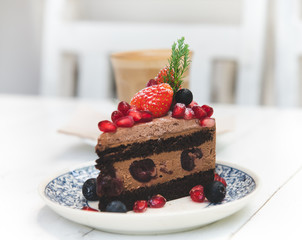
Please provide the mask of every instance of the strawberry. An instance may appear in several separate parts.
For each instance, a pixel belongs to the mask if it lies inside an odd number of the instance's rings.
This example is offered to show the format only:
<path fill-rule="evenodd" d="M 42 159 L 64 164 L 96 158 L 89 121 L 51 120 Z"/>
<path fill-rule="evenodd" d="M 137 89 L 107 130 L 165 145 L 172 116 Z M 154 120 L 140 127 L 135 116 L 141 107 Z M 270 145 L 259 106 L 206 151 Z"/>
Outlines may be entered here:
<path fill-rule="evenodd" d="M 166 83 L 169 80 L 167 74 L 168 76 L 169 71 L 170 71 L 168 67 L 163 67 L 165 68 L 161 69 L 157 76 L 155 78 L 156 83 L 158 84 L 162 83 Z M 174 80 L 173 71 L 171 71 L 171 76 L 172 80 Z"/>
<path fill-rule="evenodd" d="M 139 110 L 150 111 L 153 115 L 155 117 L 161 117 L 165 115 L 169 111 L 173 98 L 173 91 L 170 85 L 166 83 L 162 83 L 162 84 L 155 85 L 148 87 L 145 88 L 141 90 L 137 93 L 135 95 L 132 99 L 130 104 L 136 107 L 138 111 Z"/>
<path fill-rule="evenodd" d="M 180 89 L 181 85 L 180 87 L 181 83 L 180 82 L 176 83 L 175 84 L 174 73 L 173 69 L 170 73 L 170 69 L 167 67 L 166 67 L 162 69 L 155 78 L 156 84 L 167 83 L 173 88 L 171 89 Z M 170 77 L 168 76 L 169 74 L 170 76 Z"/>
<path fill-rule="evenodd" d="M 147 84 L 146 87 L 153 86 L 153 85 L 157 85 L 158 84 L 156 80 L 154 79 L 150 79 Z"/>

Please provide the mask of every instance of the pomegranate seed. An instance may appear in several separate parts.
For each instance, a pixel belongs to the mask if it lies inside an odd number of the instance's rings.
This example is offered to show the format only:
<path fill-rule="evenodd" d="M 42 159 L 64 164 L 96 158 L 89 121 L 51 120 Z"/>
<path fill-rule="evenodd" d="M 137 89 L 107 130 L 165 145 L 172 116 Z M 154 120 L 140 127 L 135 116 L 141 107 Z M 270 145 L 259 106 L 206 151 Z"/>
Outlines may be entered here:
<path fill-rule="evenodd" d="M 214 127 L 215 125 L 215 119 L 207 117 L 203 119 L 199 119 L 201 120 L 199 121 L 201 126 L 206 127 Z"/>
<path fill-rule="evenodd" d="M 211 117 L 213 114 L 213 108 L 207 105 L 203 105 L 202 107 L 205 111 L 206 112 L 208 117 Z"/>
<path fill-rule="evenodd" d="M 138 213 L 145 212 L 147 209 L 148 205 L 146 200 L 139 200 L 135 202 L 133 207 L 133 211 Z"/>
<path fill-rule="evenodd" d="M 118 110 L 124 114 L 125 115 L 127 115 L 128 110 L 131 108 L 129 104 L 127 102 L 123 101 L 121 101 L 118 105 Z"/>
<path fill-rule="evenodd" d="M 190 108 L 192 108 L 194 106 L 198 106 L 198 103 L 196 101 L 192 101 L 188 106 Z"/>
<path fill-rule="evenodd" d="M 206 112 L 202 107 L 198 106 L 193 106 L 192 109 L 194 111 L 196 118 L 201 119 L 207 117 L 207 113 Z"/>
<path fill-rule="evenodd" d="M 124 116 L 123 113 L 117 110 L 118 111 L 113 111 L 111 115 L 112 122 L 114 122 L 118 119 Z"/>
<path fill-rule="evenodd" d="M 149 199 L 148 204 L 149 207 L 154 208 L 160 208 L 164 206 L 166 202 L 166 200 L 162 195 L 158 194 Z"/>
<path fill-rule="evenodd" d="M 140 111 L 142 115 L 142 117 L 140 121 L 141 122 L 149 122 L 153 120 L 153 114 L 149 111 Z"/>
<path fill-rule="evenodd" d="M 190 190 L 190 195 L 191 199 L 195 202 L 204 202 L 205 198 L 203 186 L 199 185 L 198 185 L 194 187 Z"/>
<path fill-rule="evenodd" d="M 183 118 L 185 113 L 186 108 L 185 104 L 181 103 L 179 103 L 175 104 L 175 105 L 172 112 L 172 117 L 177 118 Z"/>
<path fill-rule="evenodd" d="M 216 173 L 215 172 L 214 181 L 218 181 L 222 183 L 226 188 L 227 185 L 225 179 L 221 177 L 221 176 Z"/>
<path fill-rule="evenodd" d="M 132 127 L 134 125 L 134 121 L 132 116 L 126 116 L 122 117 L 117 120 L 116 120 L 115 124 L 119 127 Z"/>
<path fill-rule="evenodd" d="M 115 132 L 117 128 L 115 124 L 110 121 L 106 120 L 99 122 L 98 125 L 99 130 L 105 132 Z"/>
<path fill-rule="evenodd" d="M 149 86 L 157 85 L 157 83 L 155 79 L 150 79 L 147 84 L 146 87 L 151 87 Z"/>
<path fill-rule="evenodd" d="M 195 116 L 194 111 L 190 108 L 186 108 L 184 115 L 184 119 L 189 120 L 193 119 Z"/>
<path fill-rule="evenodd" d="M 137 122 L 141 120 L 142 118 L 142 113 L 137 110 L 133 109 L 130 109 L 127 113 L 128 116 L 132 116 L 134 121 Z"/>
<path fill-rule="evenodd" d="M 197 185 L 191 189 L 190 192 L 192 191 L 199 190 L 203 190 L 203 186 L 201 185 Z"/>
<path fill-rule="evenodd" d="M 98 210 L 90 207 L 88 206 L 84 206 L 81 210 L 89 211 L 98 212 Z"/>

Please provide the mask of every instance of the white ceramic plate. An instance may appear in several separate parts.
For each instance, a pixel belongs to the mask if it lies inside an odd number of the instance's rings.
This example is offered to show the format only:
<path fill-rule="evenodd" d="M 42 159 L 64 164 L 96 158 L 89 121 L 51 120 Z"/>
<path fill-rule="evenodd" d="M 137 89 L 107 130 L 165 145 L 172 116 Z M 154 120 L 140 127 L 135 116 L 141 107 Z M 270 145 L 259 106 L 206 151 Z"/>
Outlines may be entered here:
<path fill-rule="evenodd" d="M 193 202 L 190 197 L 186 197 L 167 202 L 163 208 L 155 209 L 148 208 L 146 212 L 142 213 L 135 213 L 131 211 L 126 213 L 93 212 L 80 210 L 86 205 L 97 209 L 97 202 L 87 202 L 83 196 L 81 189 L 84 182 L 89 178 L 95 177 L 99 174 L 92 162 L 91 164 L 55 175 L 40 185 L 39 190 L 40 194 L 48 206 L 60 215 L 72 221 L 104 231 L 128 234 L 153 234 L 177 232 L 196 228 L 213 222 L 228 216 L 239 210 L 247 204 L 255 194 L 259 186 L 259 181 L 255 174 L 236 166 L 223 163 L 217 163 L 216 168 L 216 172 L 226 179 L 227 185 L 227 193 L 225 198 L 222 203 L 214 205 L 208 202 L 200 203 Z"/>

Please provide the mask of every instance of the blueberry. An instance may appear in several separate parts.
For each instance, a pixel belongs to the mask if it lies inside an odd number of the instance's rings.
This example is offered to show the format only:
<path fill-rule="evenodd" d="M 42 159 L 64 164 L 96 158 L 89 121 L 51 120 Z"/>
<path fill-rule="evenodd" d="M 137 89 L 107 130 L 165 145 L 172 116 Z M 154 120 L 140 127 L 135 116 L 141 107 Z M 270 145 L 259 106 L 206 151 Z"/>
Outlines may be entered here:
<path fill-rule="evenodd" d="M 224 198 L 226 194 L 226 189 L 224 185 L 220 182 L 218 181 L 214 181 L 209 184 L 205 186 L 204 190 L 205 196 L 211 203 L 217 203 L 221 202 Z"/>
<path fill-rule="evenodd" d="M 155 165 L 152 159 L 145 159 L 141 160 L 132 162 L 129 168 L 130 173 L 134 179 L 140 182 L 149 182 L 151 179 L 156 177 L 157 173 Z"/>
<path fill-rule="evenodd" d="M 126 208 L 125 204 L 124 204 L 120 201 L 115 200 L 115 201 L 110 202 L 106 207 L 106 211 L 109 212 L 119 212 L 124 213 L 122 212 L 127 212 L 127 208 Z"/>
<path fill-rule="evenodd" d="M 175 101 L 178 103 L 185 103 L 183 104 L 188 105 L 192 102 L 193 98 L 193 94 L 192 93 L 189 89 L 183 88 L 179 90 L 178 90 L 175 95 Z"/>
<path fill-rule="evenodd" d="M 82 187 L 82 192 L 85 198 L 90 201 L 94 201 L 98 200 L 98 197 L 96 193 L 96 178 L 91 178 L 87 180 L 86 180 Z"/>

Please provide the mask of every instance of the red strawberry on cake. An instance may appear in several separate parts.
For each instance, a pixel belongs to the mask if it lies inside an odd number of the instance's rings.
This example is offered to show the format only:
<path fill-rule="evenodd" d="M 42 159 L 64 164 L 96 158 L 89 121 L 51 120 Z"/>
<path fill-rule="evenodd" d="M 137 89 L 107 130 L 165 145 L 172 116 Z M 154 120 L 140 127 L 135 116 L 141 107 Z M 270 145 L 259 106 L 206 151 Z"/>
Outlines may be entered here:
<path fill-rule="evenodd" d="M 165 115 L 166 115 L 169 110 L 170 109 L 173 98 L 173 91 L 170 85 L 166 83 L 162 83 L 162 84 L 150 86 L 143 89 L 136 94 L 132 99 L 130 104 L 140 110 L 150 111 L 153 115 L 155 117 L 161 117 Z"/>

